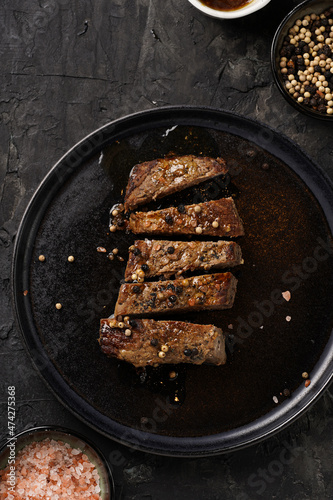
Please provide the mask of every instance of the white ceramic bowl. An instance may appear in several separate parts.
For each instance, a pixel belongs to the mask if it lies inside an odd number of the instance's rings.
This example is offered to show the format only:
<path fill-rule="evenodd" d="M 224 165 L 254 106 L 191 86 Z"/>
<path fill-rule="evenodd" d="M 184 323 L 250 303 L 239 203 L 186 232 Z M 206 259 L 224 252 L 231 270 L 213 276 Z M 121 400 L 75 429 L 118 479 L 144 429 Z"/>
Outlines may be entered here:
<path fill-rule="evenodd" d="M 190 3 L 205 14 L 212 17 L 223 19 L 233 19 L 243 17 L 253 13 L 259 10 L 268 4 L 271 0 L 252 0 L 250 3 L 239 9 L 231 11 L 223 11 L 214 9 L 209 7 L 205 5 L 199 0 L 189 0 Z"/>

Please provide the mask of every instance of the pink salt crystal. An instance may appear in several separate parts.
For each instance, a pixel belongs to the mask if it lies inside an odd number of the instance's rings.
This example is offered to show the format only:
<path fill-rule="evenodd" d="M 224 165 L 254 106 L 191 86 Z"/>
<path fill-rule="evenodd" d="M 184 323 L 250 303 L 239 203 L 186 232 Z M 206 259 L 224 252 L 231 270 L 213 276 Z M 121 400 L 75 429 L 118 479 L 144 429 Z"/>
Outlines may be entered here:
<path fill-rule="evenodd" d="M 87 456 L 77 449 L 72 450 L 67 443 L 47 439 L 42 442 L 32 443 L 17 453 L 15 464 L 18 492 L 20 499 L 29 500 L 47 500 L 90 499 L 94 491 L 100 492 L 98 472 Z M 3 497 L 1 493 L 5 493 L 4 485 L 8 476 L 8 468 L 0 471 L 0 498 L 17 500 L 18 496 L 7 495 Z M 79 485 L 72 479 L 76 476 L 80 483 Z M 71 468 L 73 472 L 69 473 Z"/>
<path fill-rule="evenodd" d="M 291 295 L 290 291 L 284 291 L 286 292 L 282 292 L 282 295 L 285 300 L 288 301 L 291 299 Z"/>

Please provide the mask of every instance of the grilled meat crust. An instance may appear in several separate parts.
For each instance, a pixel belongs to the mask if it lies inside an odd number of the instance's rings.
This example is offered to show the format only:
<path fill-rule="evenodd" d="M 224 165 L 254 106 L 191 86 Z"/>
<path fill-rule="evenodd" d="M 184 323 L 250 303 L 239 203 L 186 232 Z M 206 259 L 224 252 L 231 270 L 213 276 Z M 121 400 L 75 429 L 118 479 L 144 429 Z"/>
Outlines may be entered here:
<path fill-rule="evenodd" d="M 207 363 L 218 365 L 226 364 L 225 344 L 225 340 L 222 330 L 212 325 L 200 325 L 177 321 L 157 321 L 150 319 L 144 319 L 131 321 L 131 325 L 119 329 L 117 320 L 103 319 L 100 322 L 100 330 L 99 343 L 103 352 L 108 356 L 117 358 L 131 363 L 136 367 L 169 363 L 175 364 L 180 363 L 202 364 Z M 162 346 L 168 346 L 164 357 L 159 356 Z M 130 337 L 125 335 L 125 331 L 131 329 Z"/>
<path fill-rule="evenodd" d="M 233 198 L 223 198 L 219 200 L 214 200 L 197 204 L 183 206 L 181 210 L 175 207 L 171 207 L 155 211 L 131 213 L 128 223 L 128 227 L 134 234 L 151 234 L 164 235 L 191 234 L 207 236 L 226 237 L 236 237 L 244 235 L 243 223 L 239 216 Z"/>
<path fill-rule="evenodd" d="M 182 241 L 152 240 L 147 239 L 143 240 L 137 240 L 130 249 L 128 262 L 125 272 L 125 280 L 130 282 L 135 280 L 138 272 L 145 275 L 145 278 L 149 278 L 162 275 L 166 278 L 188 271 L 203 270 L 236 266 L 242 263 L 242 255 L 240 246 L 236 243 L 232 241 L 226 241 L 220 240 L 216 242 L 208 241 Z"/>
<path fill-rule="evenodd" d="M 142 283 L 126 283 L 121 285 L 115 309 L 115 316 L 136 315 L 142 315 L 177 312 L 184 312 L 200 310 L 226 309 L 232 307 L 235 296 L 237 284 L 237 280 L 230 272 L 209 275 L 197 276 L 192 278 Z"/>
<path fill-rule="evenodd" d="M 130 174 L 125 196 L 124 206 L 126 211 L 133 209 L 140 205 L 144 204 L 194 185 L 198 184 L 203 181 L 227 172 L 227 167 L 223 158 L 196 157 L 191 155 L 177 157 L 156 159 L 135 165 Z"/>

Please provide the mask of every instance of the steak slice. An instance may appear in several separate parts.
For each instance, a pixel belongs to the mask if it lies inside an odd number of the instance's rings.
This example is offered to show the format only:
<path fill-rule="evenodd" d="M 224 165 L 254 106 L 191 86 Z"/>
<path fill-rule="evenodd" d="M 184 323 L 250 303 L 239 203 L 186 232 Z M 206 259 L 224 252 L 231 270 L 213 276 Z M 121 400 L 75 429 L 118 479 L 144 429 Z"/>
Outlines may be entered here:
<path fill-rule="evenodd" d="M 236 237 L 244 234 L 243 224 L 238 214 L 236 207 L 232 198 L 223 198 L 218 200 L 214 200 L 197 204 L 178 207 L 171 207 L 155 211 L 145 212 L 137 212 L 131 214 L 128 222 L 129 229 L 136 234 L 162 234 L 166 235 L 187 234 L 205 235 L 220 237 Z"/>
<path fill-rule="evenodd" d="M 118 321 L 103 318 L 100 322 L 100 330 L 99 343 L 103 352 L 108 356 L 117 358 L 131 363 L 136 367 L 169 363 L 175 364 L 180 363 L 190 363 L 199 365 L 205 362 L 210 364 L 221 365 L 226 363 L 225 340 L 222 330 L 212 325 L 201 325 L 178 321 L 156 321 L 151 319 L 131 320 L 130 324 L 122 324 L 122 328 L 118 327 Z"/>
<path fill-rule="evenodd" d="M 226 309 L 232 307 L 236 292 L 237 280 L 230 272 L 217 274 L 198 276 L 185 279 L 180 279 L 155 282 L 139 283 L 126 283 L 121 285 L 117 302 L 115 308 L 115 316 L 136 315 L 142 315 L 175 312 L 184 312 L 200 310 Z"/>
<path fill-rule="evenodd" d="M 125 212 L 138 206 L 200 183 L 205 180 L 227 173 L 227 167 L 223 158 L 196 157 L 192 155 L 157 159 L 135 165 L 130 174 L 125 196 Z"/>
<path fill-rule="evenodd" d="M 180 274 L 186 271 L 205 270 L 215 268 L 232 267 L 243 263 L 240 245 L 232 241 L 226 241 L 220 240 L 216 242 L 208 241 L 182 241 L 152 240 L 146 239 L 135 241 L 134 245 L 130 247 L 129 258 L 125 272 L 125 280 L 130 282 L 136 280 L 138 276 L 142 275 L 146 278 L 162 275 L 166 278 L 170 278 L 173 275 Z"/>

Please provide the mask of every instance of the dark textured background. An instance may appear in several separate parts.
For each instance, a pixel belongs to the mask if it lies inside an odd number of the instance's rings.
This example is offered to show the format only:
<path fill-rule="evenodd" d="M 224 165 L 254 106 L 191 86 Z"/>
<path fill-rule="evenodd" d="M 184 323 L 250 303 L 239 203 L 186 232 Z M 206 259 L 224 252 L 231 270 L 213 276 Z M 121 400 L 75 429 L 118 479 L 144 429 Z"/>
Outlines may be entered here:
<path fill-rule="evenodd" d="M 1 112 L 0 119 L 1 171 L 1 195 L 0 264 L 1 268 L 0 369 L 1 438 L 7 435 L 6 402 L 8 385 L 15 385 L 17 393 L 16 430 L 51 423 L 77 428 L 100 444 L 113 466 L 118 498 L 140 500 L 182 498 L 253 500 L 257 499 L 310 500 L 332 499 L 333 389 L 327 390 L 323 397 L 300 419 L 281 433 L 263 443 L 239 452 L 212 458 L 180 459 L 152 456 L 111 442 L 92 431 L 70 414 L 53 396 L 34 369 L 24 349 L 13 317 L 10 289 L 10 266 L 14 239 L 20 219 L 34 191 L 55 161 L 82 137 L 111 120 L 132 112 L 168 104 L 208 105 L 233 111 L 264 122 L 293 139 L 333 178 L 333 126 L 301 115 L 284 101 L 273 82 L 269 61 L 270 44 L 275 30 L 285 14 L 300 1 L 274 0 L 260 12 L 238 21 L 219 21 L 203 16 L 185 0 L 97 0 L 2 0 L 0 13 L 1 33 Z"/>

